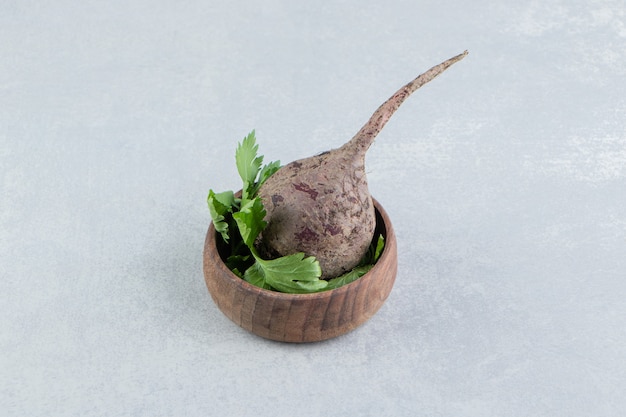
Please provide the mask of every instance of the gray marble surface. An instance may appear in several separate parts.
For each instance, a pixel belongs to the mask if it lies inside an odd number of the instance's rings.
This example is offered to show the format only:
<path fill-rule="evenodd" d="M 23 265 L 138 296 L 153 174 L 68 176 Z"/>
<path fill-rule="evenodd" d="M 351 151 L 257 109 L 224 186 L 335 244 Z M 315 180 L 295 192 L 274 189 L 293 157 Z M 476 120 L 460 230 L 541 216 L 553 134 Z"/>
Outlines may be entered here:
<path fill-rule="evenodd" d="M 347 1 L 333 2 L 72 1 L 43 2 L 3 0 L 0 4 L 0 407 L 5 416 L 623 416 L 626 411 L 626 9 L 625 0 L 481 1 Z M 470 55 L 414 95 L 402 107 L 379 136 L 366 159 L 371 192 L 389 212 L 398 236 L 400 269 L 394 289 L 383 308 L 368 323 L 347 335 L 318 344 L 298 345 L 270 342 L 245 332 L 225 318 L 211 301 L 202 276 L 202 246 L 210 218 L 204 201 L 209 188 L 224 190 L 240 187 L 234 163 L 235 144 L 255 128 L 263 155 L 286 162 L 339 146 L 359 129 L 377 106 L 403 84 L 436 63 L 467 49 Z"/>

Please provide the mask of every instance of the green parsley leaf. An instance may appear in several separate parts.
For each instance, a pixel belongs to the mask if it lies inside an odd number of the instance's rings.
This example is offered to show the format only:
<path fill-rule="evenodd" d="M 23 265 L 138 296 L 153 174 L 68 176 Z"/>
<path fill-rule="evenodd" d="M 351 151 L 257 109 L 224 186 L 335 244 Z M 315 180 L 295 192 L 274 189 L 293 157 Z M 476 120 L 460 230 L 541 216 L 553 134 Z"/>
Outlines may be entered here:
<path fill-rule="evenodd" d="M 266 282 L 265 275 L 260 264 L 259 263 L 255 263 L 246 270 L 243 276 L 243 279 L 251 284 L 261 288 L 271 290 L 275 290 Z"/>
<path fill-rule="evenodd" d="M 281 166 L 279 161 L 273 161 L 262 168 L 259 175 L 258 181 L 254 185 L 251 190 L 250 195 L 252 196 L 256 195 L 256 194 L 265 181 L 278 170 Z"/>
<path fill-rule="evenodd" d="M 207 198 L 207 202 L 214 226 L 217 232 L 221 234 L 225 242 L 228 242 L 229 238 L 228 227 L 225 216 L 228 213 L 232 212 L 232 208 L 235 200 L 233 191 L 228 191 L 216 194 L 213 190 L 210 190 Z"/>
<path fill-rule="evenodd" d="M 233 217 L 237 224 L 239 231 L 244 242 L 248 247 L 253 248 L 255 240 L 259 234 L 265 227 L 267 223 L 263 220 L 266 214 L 260 197 L 256 197 L 253 199 L 242 202 L 242 205 L 239 211 L 233 214 Z"/>
<path fill-rule="evenodd" d="M 249 198 L 252 194 L 252 188 L 254 187 L 255 181 L 260 170 L 263 160 L 263 156 L 257 156 L 258 146 L 256 143 L 255 132 L 253 129 L 242 142 L 237 145 L 235 156 L 236 164 L 238 172 L 244 184 L 242 191 L 242 198 L 245 200 Z"/>
<path fill-rule="evenodd" d="M 337 288 L 350 283 L 365 275 L 368 271 L 372 269 L 373 265 L 372 263 L 367 265 L 357 266 L 350 271 L 338 277 L 328 280 L 328 290 Z"/>
<path fill-rule="evenodd" d="M 304 253 L 298 253 L 271 260 L 263 260 L 253 251 L 256 261 L 256 263 L 245 272 L 244 279 L 247 281 L 263 288 L 268 285 L 273 288 L 279 291 L 291 293 L 310 293 L 324 290 L 328 285 L 327 281 L 319 279 L 321 275 L 321 269 L 317 260 L 313 257 L 305 257 Z"/>
<path fill-rule="evenodd" d="M 274 161 L 264 166 L 260 173 L 258 185 L 260 186 L 261 185 L 272 175 L 281 168 L 280 161 Z"/>
<path fill-rule="evenodd" d="M 384 237 L 381 233 L 378 237 L 375 250 L 374 253 L 374 257 L 372 263 L 373 263 L 377 262 L 381 255 L 385 245 L 385 239 Z"/>
<path fill-rule="evenodd" d="M 240 271 L 245 271 L 250 265 L 250 261 L 252 257 L 248 254 L 249 255 L 233 255 L 229 256 L 225 262 L 226 265 L 230 270 L 241 278 L 243 278 L 243 273 Z"/>

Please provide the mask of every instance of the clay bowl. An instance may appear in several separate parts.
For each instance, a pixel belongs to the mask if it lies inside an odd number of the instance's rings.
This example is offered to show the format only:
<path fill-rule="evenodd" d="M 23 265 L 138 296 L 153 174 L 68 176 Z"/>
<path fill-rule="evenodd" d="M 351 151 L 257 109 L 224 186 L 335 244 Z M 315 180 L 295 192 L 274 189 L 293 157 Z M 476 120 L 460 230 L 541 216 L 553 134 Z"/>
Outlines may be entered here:
<path fill-rule="evenodd" d="M 313 342 L 325 340 L 347 333 L 365 322 L 375 314 L 386 300 L 393 286 L 397 270 L 397 246 L 395 234 L 387 214 L 380 204 L 374 199 L 377 219 L 377 227 L 385 238 L 385 246 L 383 252 L 374 267 L 366 274 L 354 282 L 332 290 L 309 294 L 289 294 L 262 289 L 252 285 L 232 273 L 222 261 L 229 255 L 220 252 L 217 243 L 215 230 L 212 223 L 208 230 L 205 242 L 203 257 L 203 267 L 206 284 L 214 302 L 223 313 L 236 324 L 257 335 L 272 340 L 286 342 Z"/>

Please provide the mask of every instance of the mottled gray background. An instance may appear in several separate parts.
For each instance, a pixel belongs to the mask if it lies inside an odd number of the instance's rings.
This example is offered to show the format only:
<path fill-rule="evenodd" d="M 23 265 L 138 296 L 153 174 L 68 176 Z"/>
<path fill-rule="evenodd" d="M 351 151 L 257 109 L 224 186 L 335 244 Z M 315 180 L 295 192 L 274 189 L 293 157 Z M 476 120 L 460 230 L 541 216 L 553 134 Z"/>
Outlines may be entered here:
<path fill-rule="evenodd" d="M 6 416 L 321 416 L 623 416 L 626 410 L 626 6 L 625 0 L 481 1 L 340 1 L 336 2 L 250 1 L 1 1 L 0 8 L 0 408 Z M 205 204 L 206 192 L 240 187 L 234 163 L 235 143 L 255 128 L 263 155 L 286 162 L 341 145 L 359 129 L 375 108 L 403 84 L 436 63 L 467 49 L 471 55 L 415 94 L 398 111 L 370 151 L 367 162 L 372 193 L 390 213 L 399 239 L 399 272 L 393 292 L 377 315 L 357 331 L 323 343 L 306 345 L 279 344 L 250 335 L 226 319 L 213 304 L 203 282 L 201 250 L 210 218 Z"/>

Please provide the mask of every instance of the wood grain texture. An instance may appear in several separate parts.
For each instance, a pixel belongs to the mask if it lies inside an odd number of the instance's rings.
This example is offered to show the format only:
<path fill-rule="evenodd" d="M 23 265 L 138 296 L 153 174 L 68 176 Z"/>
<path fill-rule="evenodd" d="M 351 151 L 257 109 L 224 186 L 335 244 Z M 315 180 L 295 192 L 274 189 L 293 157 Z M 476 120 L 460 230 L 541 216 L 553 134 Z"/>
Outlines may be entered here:
<path fill-rule="evenodd" d="M 220 310 L 237 325 L 259 336 L 273 340 L 287 342 L 314 342 L 328 339 L 347 333 L 365 322 L 375 314 L 386 300 L 393 286 L 397 272 L 397 243 L 393 228 L 387 214 L 375 199 L 377 226 L 385 238 L 385 248 L 377 263 L 366 275 L 351 283 L 336 289 L 312 294 L 289 294 L 261 289 L 246 282 L 232 273 L 225 265 L 217 248 L 216 233 L 212 223 L 207 232 L 203 256 L 203 267 L 206 284 L 213 300 Z"/>

